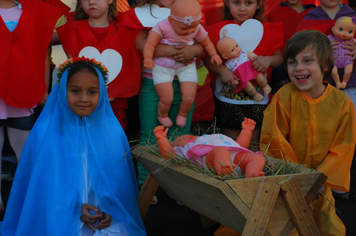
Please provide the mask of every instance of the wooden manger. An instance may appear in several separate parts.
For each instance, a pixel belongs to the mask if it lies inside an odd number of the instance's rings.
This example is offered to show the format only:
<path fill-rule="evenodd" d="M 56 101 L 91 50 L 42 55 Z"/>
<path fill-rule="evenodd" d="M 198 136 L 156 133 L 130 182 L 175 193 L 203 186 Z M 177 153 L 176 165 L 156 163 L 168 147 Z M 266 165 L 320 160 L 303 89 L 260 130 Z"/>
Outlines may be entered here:
<path fill-rule="evenodd" d="M 299 235 L 320 235 L 317 229 L 308 205 L 312 201 L 327 178 L 324 174 L 301 166 L 297 166 L 298 173 L 294 174 L 226 180 L 220 180 L 198 172 L 183 166 L 178 166 L 175 162 L 152 154 L 140 148 L 135 148 L 132 152 L 148 171 L 150 173 L 141 189 L 138 204 L 143 218 L 144 218 L 157 189 L 160 185 L 170 197 L 201 214 L 232 229 L 245 235 L 289 235 L 294 225 L 298 231 Z M 268 162 L 277 161 L 272 158 L 268 158 Z"/>

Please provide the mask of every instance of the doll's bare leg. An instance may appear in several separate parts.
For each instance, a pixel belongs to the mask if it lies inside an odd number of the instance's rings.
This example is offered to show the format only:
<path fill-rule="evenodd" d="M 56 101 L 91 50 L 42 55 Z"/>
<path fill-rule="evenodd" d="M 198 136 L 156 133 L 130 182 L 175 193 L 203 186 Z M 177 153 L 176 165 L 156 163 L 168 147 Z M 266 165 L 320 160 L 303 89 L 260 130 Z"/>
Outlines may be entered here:
<path fill-rule="evenodd" d="M 158 96 L 160 100 L 159 99 L 158 108 L 158 121 L 165 127 L 171 127 L 173 124 L 171 120 L 168 116 L 169 111 L 172 103 L 173 101 L 174 92 L 173 91 L 173 87 L 171 82 L 167 82 L 169 83 L 163 83 L 155 85 L 155 88 Z"/>
<path fill-rule="evenodd" d="M 338 72 L 338 70 L 336 66 L 334 66 L 332 70 L 332 77 L 335 83 L 337 88 L 340 89 L 341 89 L 341 85 L 340 78 Z"/>
<path fill-rule="evenodd" d="M 353 64 L 348 64 L 344 69 L 344 73 L 343 80 L 341 84 L 341 88 L 346 88 L 348 82 L 350 78 L 353 67 Z"/>
<path fill-rule="evenodd" d="M 231 161 L 230 154 L 229 150 L 224 147 L 214 147 L 208 154 L 205 161 L 207 165 L 208 166 L 213 166 L 216 172 L 219 176 L 229 175 L 235 171 L 236 164 L 235 166 Z"/>
<path fill-rule="evenodd" d="M 263 98 L 263 96 L 259 93 L 257 92 L 255 87 L 249 82 L 247 82 L 246 85 L 245 91 L 257 101 L 261 101 Z"/>
<path fill-rule="evenodd" d="M 166 136 L 167 136 L 168 128 L 165 129 L 163 126 L 157 126 L 153 131 L 158 143 L 159 149 L 161 156 L 165 158 L 166 159 L 168 159 L 170 156 L 171 155 L 175 154 L 174 150 Z"/>
<path fill-rule="evenodd" d="M 271 87 L 268 85 L 267 80 L 263 75 L 262 73 L 259 73 L 257 77 L 255 78 L 256 82 L 257 82 L 264 92 L 265 94 L 269 94 L 271 91 Z"/>
<path fill-rule="evenodd" d="M 235 155 L 234 162 L 237 165 L 244 171 L 245 177 L 253 177 L 264 176 L 264 174 L 263 170 L 265 166 L 266 161 L 264 157 L 261 155 L 254 153 L 244 152 L 240 152 Z"/>
<path fill-rule="evenodd" d="M 182 100 L 179 109 L 176 121 L 177 126 L 182 127 L 186 126 L 186 122 L 187 116 L 191 109 L 194 102 L 197 89 L 197 83 L 193 82 L 181 82 L 180 87 L 181 92 L 182 96 Z"/>

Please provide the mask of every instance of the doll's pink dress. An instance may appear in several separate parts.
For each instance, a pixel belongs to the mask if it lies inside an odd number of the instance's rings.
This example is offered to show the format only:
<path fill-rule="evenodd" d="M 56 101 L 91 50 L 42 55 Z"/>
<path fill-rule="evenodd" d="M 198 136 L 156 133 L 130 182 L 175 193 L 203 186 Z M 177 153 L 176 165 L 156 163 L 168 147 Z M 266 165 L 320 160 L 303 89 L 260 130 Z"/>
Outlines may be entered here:
<path fill-rule="evenodd" d="M 232 59 L 230 59 L 225 62 L 225 66 L 237 76 L 240 80 L 239 79 L 239 84 L 234 88 L 232 88 L 233 92 L 236 93 L 241 91 L 246 88 L 246 84 L 250 81 L 255 79 L 260 72 L 259 72 L 253 67 L 252 63 L 248 57 L 246 51 L 242 49 L 240 56 Z"/>
<path fill-rule="evenodd" d="M 205 164 L 205 160 L 206 156 L 213 148 L 218 147 L 223 147 L 227 148 L 230 152 L 231 162 L 233 163 L 235 156 L 238 152 L 252 152 L 252 151 L 242 147 L 232 139 L 226 135 L 220 134 L 212 134 L 210 135 L 204 135 L 199 137 L 194 141 L 187 144 L 183 147 L 178 146 L 174 148 L 175 153 L 179 156 L 187 158 L 191 160 L 195 163 L 202 168 L 208 168 Z"/>
<path fill-rule="evenodd" d="M 336 37 L 332 35 L 329 35 L 328 38 L 332 40 L 336 40 L 338 42 L 337 49 L 334 50 L 334 65 L 338 68 L 344 68 L 348 65 L 353 63 L 351 55 L 347 55 L 346 53 L 351 51 L 348 50 L 343 48 L 343 44 L 342 42 L 348 41 L 353 42 L 354 40 L 353 38 L 349 40 L 343 40 Z"/>

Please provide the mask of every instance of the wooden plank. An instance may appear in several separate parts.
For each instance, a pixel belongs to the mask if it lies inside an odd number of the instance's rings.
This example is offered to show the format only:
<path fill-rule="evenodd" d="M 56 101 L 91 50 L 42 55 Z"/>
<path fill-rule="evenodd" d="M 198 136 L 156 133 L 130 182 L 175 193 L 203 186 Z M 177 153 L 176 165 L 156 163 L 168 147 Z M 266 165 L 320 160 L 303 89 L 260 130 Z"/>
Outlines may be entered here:
<path fill-rule="evenodd" d="M 152 200 L 159 186 L 158 182 L 149 174 L 148 174 L 145 181 L 140 190 L 140 192 L 137 201 L 141 216 L 142 219 L 144 219 L 150 206 Z"/>
<path fill-rule="evenodd" d="M 251 209 L 250 214 L 247 220 L 242 236 L 247 236 L 252 235 L 257 236 L 264 235 L 270 218 L 278 196 L 280 188 L 281 186 L 269 180 L 263 179 L 260 184 Z"/>
<path fill-rule="evenodd" d="M 308 205 L 304 198 L 301 196 L 300 191 L 295 179 L 289 177 L 281 182 L 281 194 L 285 204 L 287 208 L 290 213 L 292 220 L 299 234 L 303 236 L 320 236 L 319 232 Z"/>

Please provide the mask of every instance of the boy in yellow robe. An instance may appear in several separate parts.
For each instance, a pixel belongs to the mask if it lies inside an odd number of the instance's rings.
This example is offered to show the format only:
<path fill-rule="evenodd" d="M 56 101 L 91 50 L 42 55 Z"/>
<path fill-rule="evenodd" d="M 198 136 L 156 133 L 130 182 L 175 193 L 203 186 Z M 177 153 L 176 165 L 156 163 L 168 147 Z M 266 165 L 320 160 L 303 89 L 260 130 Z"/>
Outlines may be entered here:
<path fill-rule="evenodd" d="M 334 207 L 335 203 L 331 189 L 348 192 L 350 183 L 350 168 L 355 146 L 355 112 L 353 104 L 348 96 L 334 87 L 324 82 L 330 75 L 334 64 L 332 47 L 327 37 L 318 31 L 307 30 L 296 33 L 287 43 L 284 55 L 284 65 L 292 82 L 284 86 L 276 93 L 268 107 L 264 112 L 264 118 L 261 133 L 261 150 L 269 143 L 269 152 L 276 158 L 282 158 L 291 162 L 303 164 L 324 173 L 328 178 L 321 190 L 323 193 L 319 199 L 313 201 L 311 205 L 313 216 L 321 235 L 346 235 L 346 228 L 336 214 Z"/>

